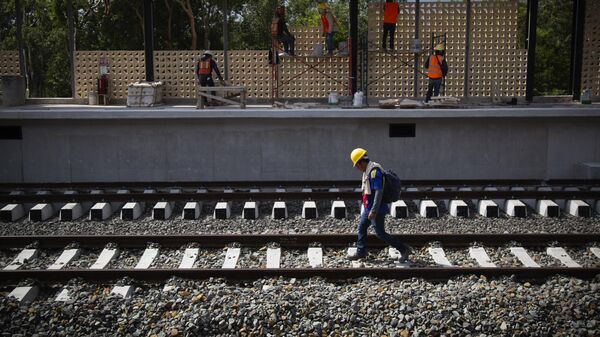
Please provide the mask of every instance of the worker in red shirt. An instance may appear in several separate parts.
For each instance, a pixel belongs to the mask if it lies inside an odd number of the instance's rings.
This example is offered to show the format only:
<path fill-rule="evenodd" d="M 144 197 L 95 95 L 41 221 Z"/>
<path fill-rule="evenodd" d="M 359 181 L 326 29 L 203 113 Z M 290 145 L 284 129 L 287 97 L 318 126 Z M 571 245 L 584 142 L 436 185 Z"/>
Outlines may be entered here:
<path fill-rule="evenodd" d="M 400 11 L 399 4 L 392 0 L 386 0 L 383 13 L 384 13 L 383 34 L 382 47 L 385 51 L 386 47 L 386 40 L 389 33 L 389 49 L 393 51 L 394 49 L 395 32 L 398 15 Z"/>

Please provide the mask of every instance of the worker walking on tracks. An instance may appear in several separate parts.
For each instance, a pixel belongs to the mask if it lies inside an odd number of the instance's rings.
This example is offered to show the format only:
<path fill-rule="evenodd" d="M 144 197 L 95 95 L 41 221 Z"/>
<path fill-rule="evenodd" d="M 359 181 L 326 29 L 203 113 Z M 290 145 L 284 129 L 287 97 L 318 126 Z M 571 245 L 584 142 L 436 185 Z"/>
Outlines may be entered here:
<path fill-rule="evenodd" d="M 295 38 L 290 32 L 287 26 L 285 18 L 285 7 L 278 7 L 275 12 L 275 16 L 272 21 L 271 31 L 272 33 L 272 37 L 283 44 L 284 48 L 284 53 L 280 54 L 280 56 L 287 56 L 289 55 L 294 56 L 294 50 Z"/>
<path fill-rule="evenodd" d="M 321 17 L 321 26 L 323 35 L 326 39 L 327 48 L 328 52 L 328 56 L 333 56 L 333 47 L 334 41 L 333 41 L 335 33 L 337 30 L 337 21 L 333 14 L 329 11 L 327 3 L 320 3 L 318 6 Z"/>
<path fill-rule="evenodd" d="M 197 76 L 200 86 L 207 87 L 207 86 L 211 87 L 215 86 L 212 76 L 213 71 L 215 72 L 218 78 L 222 85 L 225 85 L 225 82 L 222 77 L 217 64 L 213 58 L 213 55 L 211 51 L 205 51 L 202 57 L 198 61 L 195 68 L 195 72 Z M 216 96 L 216 92 L 211 92 L 212 96 Z M 207 105 L 212 104 L 212 102 L 207 102 L 206 101 Z"/>
<path fill-rule="evenodd" d="M 394 47 L 395 33 L 397 20 L 400 10 L 399 4 L 393 0 L 386 0 L 384 7 L 384 12 L 383 34 L 382 47 L 384 51 L 386 48 L 386 41 L 389 34 L 389 47 L 390 51 L 394 51 Z"/>
<path fill-rule="evenodd" d="M 428 88 L 426 97 L 425 102 L 428 103 L 432 96 L 439 96 L 441 85 L 442 85 L 443 77 L 445 77 L 448 71 L 448 66 L 445 59 L 445 49 L 444 44 L 440 43 L 434 47 L 434 54 L 427 59 L 425 63 L 425 67 L 428 71 Z"/>
<path fill-rule="evenodd" d="M 410 246 L 396 239 L 385 231 L 385 216 L 389 211 L 389 205 L 383 201 L 385 183 L 383 167 L 379 164 L 370 160 L 367 155 L 367 151 L 361 148 L 356 148 L 351 152 L 350 157 L 354 167 L 362 173 L 362 210 L 358 227 L 358 237 L 356 245 L 356 253 L 347 257 L 351 260 L 357 260 L 366 257 L 365 238 L 366 240 L 368 227 L 372 225 L 378 238 L 382 240 L 399 251 L 401 255 L 400 262 L 406 262 L 412 250 Z"/>

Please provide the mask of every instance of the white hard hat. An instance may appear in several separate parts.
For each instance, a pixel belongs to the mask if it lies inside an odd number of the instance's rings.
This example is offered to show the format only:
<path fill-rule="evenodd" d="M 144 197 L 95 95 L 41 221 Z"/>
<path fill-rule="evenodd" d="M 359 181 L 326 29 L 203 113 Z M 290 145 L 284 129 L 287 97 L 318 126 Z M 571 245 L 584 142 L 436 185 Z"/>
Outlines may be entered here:
<path fill-rule="evenodd" d="M 206 50 L 205 52 L 204 50 L 204 55 L 208 55 L 213 56 L 213 54 L 210 50 Z"/>

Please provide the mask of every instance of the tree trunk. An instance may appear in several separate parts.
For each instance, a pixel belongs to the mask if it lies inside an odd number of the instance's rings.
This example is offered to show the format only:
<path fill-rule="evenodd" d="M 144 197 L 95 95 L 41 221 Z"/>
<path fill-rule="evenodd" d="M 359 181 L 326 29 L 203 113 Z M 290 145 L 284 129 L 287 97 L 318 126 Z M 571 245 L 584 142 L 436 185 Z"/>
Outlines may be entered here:
<path fill-rule="evenodd" d="M 191 50 L 196 50 L 197 48 L 197 35 L 195 21 L 194 13 L 191 5 L 190 0 L 176 0 L 181 6 L 185 13 L 187 14 L 190 26 L 192 39 L 191 44 Z"/>
<path fill-rule="evenodd" d="M 173 49 L 172 28 L 172 24 L 173 8 L 170 3 L 170 0 L 164 0 L 168 13 L 167 32 L 167 45 L 169 49 Z"/>

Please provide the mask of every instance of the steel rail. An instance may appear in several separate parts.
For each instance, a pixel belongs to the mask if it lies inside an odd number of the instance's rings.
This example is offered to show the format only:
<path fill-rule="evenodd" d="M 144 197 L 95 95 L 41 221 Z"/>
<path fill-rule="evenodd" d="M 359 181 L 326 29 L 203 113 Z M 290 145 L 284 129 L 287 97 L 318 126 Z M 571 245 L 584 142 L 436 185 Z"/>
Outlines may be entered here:
<path fill-rule="evenodd" d="M 128 277 L 138 281 L 163 282 L 174 276 L 189 279 L 223 278 L 229 280 L 251 280 L 269 277 L 307 278 L 314 277 L 323 277 L 329 279 L 353 279 L 363 277 L 373 277 L 389 279 L 400 279 L 421 278 L 433 280 L 446 280 L 453 277 L 464 275 L 483 275 L 487 277 L 513 276 L 518 279 L 541 280 L 554 275 L 562 275 L 581 278 L 593 278 L 600 273 L 600 268 L 570 268 L 560 267 L 538 268 L 516 267 L 503 268 L 451 267 L 412 267 L 410 268 L 330 268 L 248 269 L 122 269 L 91 270 L 87 269 L 57 270 L 30 270 L 0 271 L 0 277 L 7 281 L 12 280 L 33 279 L 46 282 L 65 282 L 71 279 L 80 278 L 94 282 L 104 282 Z"/>
<path fill-rule="evenodd" d="M 74 242 L 78 243 L 80 248 L 101 248 L 109 242 L 115 243 L 121 248 L 145 248 L 149 242 L 158 243 L 161 247 L 177 249 L 186 244 L 197 243 L 204 248 L 221 248 L 233 243 L 238 243 L 246 247 L 260 247 L 273 242 L 278 243 L 283 248 L 306 248 L 314 243 L 318 243 L 324 247 L 346 247 L 355 242 L 356 234 L 297 234 L 293 235 L 281 234 L 211 234 L 209 235 L 103 235 L 31 236 L 0 236 L 0 249 L 21 248 L 37 242 L 39 249 L 62 249 L 67 245 Z M 469 247 L 471 243 L 477 242 L 486 246 L 500 246 L 513 242 L 517 242 L 524 247 L 540 247 L 556 241 L 565 246 L 582 246 L 594 242 L 600 242 L 600 233 L 578 234 L 550 234 L 546 233 L 536 234 L 454 234 L 429 233 L 427 234 L 394 234 L 393 236 L 415 247 L 422 247 L 431 242 L 438 242 L 445 247 Z M 366 241 L 367 247 L 380 248 L 388 247 L 386 243 L 369 234 Z"/>
<path fill-rule="evenodd" d="M 181 181 L 167 182 L 163 181 L 127 182 L 57 182 L 35 183 L 0 183 L 0 189 L 23 189 L 44 188 L 48 189 L 57 188 L 65 189 L 70 188 L 74 189 L 81 188 L 146 188 L 150 187 L 157 188 L 169 188 L 173 187 L 188 188 L 214 188 L 218 187 L 243 188 L 296 187 L 346 187 L 351 188 L 360 187 L 360 181 L 356 180 L 324 181 L 298 181 L 292 180 L 282 181 Z M 550 180 L 530 179 L 450 179 L 448 180 L 403 180 L 402 185 L 407 186 L 536 186 L 589 185 L 600 186 L 600 179 L 554 179 Z"/>
<path fill-rule="evenodd" d="M 75 194 L 51 194 L 39 195 L 33 194 L 11 195 L 0 195 L 0 203 L 13 203 L 17 204 L 28 203 L 91 202 L 126 202 L 130 201 L 145 202 L 168 201 L 215 201 L 224 200 L 228 201 L 255 200 L 313 200 L 360 199 L 360 192 L 350 191 L 343 191 L 339 192 L 234 192 L 230 193 L 222 192 L 192 193 L 188 192 L 178 193 L 163 192 L 149 193 L 143 193 L 137 192 L 120 194 L 112 193 L 90 194 L 85 193 Z M 515 191 L 505 190 L 491 191 L 479 190 L 467 191 L 449 190 L 447 191 L 405 191 L 401 192 L 401 198 L 405 200 L 431 199 L 435 200 L 452 199 L 600 199 L 600 191 L 583 190 L 577 191 Z"/>

